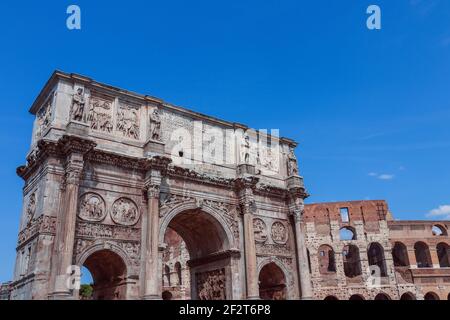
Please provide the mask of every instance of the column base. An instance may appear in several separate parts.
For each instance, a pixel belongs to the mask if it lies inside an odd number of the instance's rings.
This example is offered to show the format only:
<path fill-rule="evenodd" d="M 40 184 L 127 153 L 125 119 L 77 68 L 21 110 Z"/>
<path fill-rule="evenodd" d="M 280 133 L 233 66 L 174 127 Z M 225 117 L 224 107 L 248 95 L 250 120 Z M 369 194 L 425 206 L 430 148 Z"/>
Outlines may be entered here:
<path fill-rule="evenodd" d="M 55 292 L 48 295 L 48 300 L 75 300 L 74 296 L 68 292 Z"/>
<path fill-rule="evenodd" d="M 248 295 L 247 300 L 260 300 L 262 299 L 258 296 L 249 296 Z"/>

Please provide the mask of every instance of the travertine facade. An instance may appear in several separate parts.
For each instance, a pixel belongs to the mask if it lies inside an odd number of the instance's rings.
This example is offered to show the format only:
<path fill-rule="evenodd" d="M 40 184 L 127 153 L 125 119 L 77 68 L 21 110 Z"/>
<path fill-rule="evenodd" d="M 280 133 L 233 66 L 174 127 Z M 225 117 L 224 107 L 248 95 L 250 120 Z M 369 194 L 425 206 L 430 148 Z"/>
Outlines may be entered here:
<path fill-rule="evenodd" d="M 397 237 L 403 239 L 401 231 L 410 227 L 389 219 L 387 205 L 382 200 L 331 204 L 303 205 L 307 196 L 294 152 L 295 141 L 193 112 L 152 97 L 137 94 L 96 82 L 81 75 L 54 72 L 29 111 L 36 116 L 27 164 L 16 169 L 25 182 L 14 279 L 10 286 L 12 299 L 78 299 L 76 283 L 78 268 L 84 265 L 93 275 L 95 299 L 308 299 L 363 297 L 367 299 L 384 297 L 398 298 L 407 292 L 421 300 L 430 289 L 442 298 L 449 290 L 445 267 L 438 267 L 433 255 L 429 274 L 405 266 L 397 267 L 398 261 L 390 254 Z M 443 223 L 440 250 L 448 255 L 447 224 Z M 409 264 L 414 265 L 410 251 L 418 228 L 408 233 Z M 339 233 L 344 226 L 354 239 L 342 240 Z M 412 275 L 399 281 L 399 273 Z M 349 220 L 342 221 L 346 207 Z M 380 276 L 369 276 L 378 272 Z"/>

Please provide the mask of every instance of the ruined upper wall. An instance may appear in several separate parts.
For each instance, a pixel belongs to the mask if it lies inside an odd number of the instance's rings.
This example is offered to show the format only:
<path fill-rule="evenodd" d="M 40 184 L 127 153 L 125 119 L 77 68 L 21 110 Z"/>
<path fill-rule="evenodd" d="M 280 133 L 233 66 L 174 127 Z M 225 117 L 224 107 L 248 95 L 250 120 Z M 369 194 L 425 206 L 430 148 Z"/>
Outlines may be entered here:
<path fill-rule="evenodd" d="M 417 241 L 422 240 L 422 241 L 430 239 L 438 239 L 449 238 L 448 233 L 450 226 L 450 221 L 432 221 L 410 220 L 404 220 L 402 221 L 389 221 L 388 226 L 390 231 L 391 239 L 394 240 L 405 240 L 407 239 L 412 240 L 416 239 Z"/>
<path fill-rule="evenodd" d="M 388 219 L 390 215 L 386 201 L 382 200 L 366 200 L 364 201 L 351 201 L 333 202 L 309 204 L 305 205 L 305 209 L 304 216 L 306 221 L 310 222 L 314 222 L 319 224 L 324 223 L 328 223 L 331 221 L 338 221 L 342 222 L 341 209 L 348 209 L 349 224 L 353 221 L 373 222 Z"/>
<path fill-rule="evenodd" d="M 174 164 L 188 166 L 197 171 L 220 176 L 231 177 L 236 176 L 236 165 L 244 163 L 253 164 L 261 175 L 261 180 L 284 188 L 284 180 L 289 176 L 299 174 L 295 157 L 293 151 L 297 144 L 292 140 L 272 135 L 269 128 L 267 132 L 250 130 L 247 126 L 222 120 L 185 109 L 165 102 L 160 99 L 145 95 L 138 94 L 98 82 L 84 76 L 55 71 L 31 107 L 30 112 L 36 116 L 32 138 L 32 149 L 39 139 L 46 139 L 56 140 L 68 132 L 70 122 L 85 123 L 87 131 L 75 130 L 71 133 L 87 136 L 95 141 L 98 149 L 138 157 L 145 157 L 151 152 L 163 153 L 172 157 Z M 156 137 L 155 130 L 160 130 Z M 288 165 L 294 161 L 295 166 Z"/>

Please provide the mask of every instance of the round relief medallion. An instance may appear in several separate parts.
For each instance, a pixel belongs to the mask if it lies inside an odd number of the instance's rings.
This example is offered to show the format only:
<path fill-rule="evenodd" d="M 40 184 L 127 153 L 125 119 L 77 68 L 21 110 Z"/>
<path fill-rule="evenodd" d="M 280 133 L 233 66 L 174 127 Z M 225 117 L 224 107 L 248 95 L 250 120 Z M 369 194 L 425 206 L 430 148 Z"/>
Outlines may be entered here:
<path fill-rule="evenodd" d="M 272 224 L 271 231 L 272 240 L 276 243 L 283 244 L 287 242 L 288 236 L 286 228 L 284 224 L 278 221 Z"/>
<path fill-rule="evenodd" d="M 94 193 L 86 193 L 81 197 L 80 204 L 79 217 L 84 220 L 91 221 L 100 221 L 104 219 L 106 215 L 106 211 L 105 204 L 104 200 L 98 195 Z"/>
<path fill-rule="evenodd" d="M 267 234 L 267 230 L 265 222 L 261 219 L 259 218 L 255 218 L 253 221 L 254 237 L 256 242 L 264 242 L 266 241 L 268 236 Z"/>
<path fill-rule="evenodd" d="M 123 225 L 133 225 L 137 222 L 139 218 L 139 214 L 138 209 L 135 203 L 131 200 L 127 198 L 118 198 L 114 203 L 112 207 L 111 216 L 112 219 L 115 223 Z"/>

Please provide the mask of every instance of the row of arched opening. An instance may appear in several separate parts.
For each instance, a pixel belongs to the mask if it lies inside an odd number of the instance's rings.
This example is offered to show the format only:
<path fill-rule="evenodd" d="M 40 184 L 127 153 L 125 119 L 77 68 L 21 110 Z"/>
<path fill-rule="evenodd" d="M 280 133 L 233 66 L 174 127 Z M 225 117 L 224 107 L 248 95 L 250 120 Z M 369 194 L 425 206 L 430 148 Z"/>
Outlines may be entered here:
<path fill-rule="evenodd" d="M 344 270 L 345 275 L 350 278 L 361 275 L 361 261 L 359 249 L 356 245 L 345 245 L 342 251 Z M 336 272 L 336 264 L 335 253 L 332 247 L 328 245 L 319 246 L 318 255 L 319 270 L 321 274 L 328 274 Z M 367 255 L 369 266 L 377 266 L 380 272 L 380 276 L 385 277 L 387 274 L 384 249 L 380 244 L 375 242 L 370 244 L 368 248 Z M 427 244 L 421 241 L 414 244 L 414 249 L 417 266 L 419 268 L 433 267 L 430 251 Z M 392 250 L 392 254 L 394 266 L 410 266 L 409 258 L 406 246 L 400 242 L 396 242 Z M 436 245 L 436 251 L 440 267 L 450 267 L 450 246 L 446 243 L 442 242 Z"/>
<path fill-rule="evenodd" d="M 180 262 L 176 262 L 174 265 L 173 272 L 171 269 L 168 264 L 164 265 L 163 276 L 163 286 L 169 286 L 167 287 L 174 286 L 179 286 L 183 285 L 182 271 L 182 267 Z"/>
<path fill-rule="evenodd" d="M 440 299 L 439 295 L 434 292 L 429 292 L 424 295 L 424 300 L 440 300 Z M 416 296 L 412 293 L 410 292 L 406 292 L 401 295 L 400 300 L 416 300 Z M 374 300 L 392 300 L 390 296 L 388 294 L 384 293 L 380 293 L 375 296 Z M 349 297 L 349 300 L 366 300 L 364 296 L 359 294 L 354 294 Z M 340 300 L 335 296 L 329 295 L 324 298 L 324 300 Z M 450 292 L 447 297 L 447 300 L 450 300 Z"/>
<path fill-rule="evenodd" d="M 352 278 L 361 275 L 362 272 L 361 267 L 361 261 L 359 249 L 356 245 L 345 245 L 342 251 L 344 272 L 347 277 Z M 321 274 L 327 274 L 336 272 L 335 254 L 333 248 L 328 245 L 323 245 L 319 247 L 318 254 L 319 270 Z M 367 253 L 368 262 L 370 266 L 377 265 L 380 271 L 380 276 L 385 277 L 387 274 L 383 247 L 378 243 L 375 242 L 370 244 Z"/>
<path fill-rule="evenodd" d="M 433 267 L 429 246 L 424 242 L 420 241 L 415 243 L 414 248 L 416 263 L 418 268 L 429 268 Z M 410 264 L 407 248 L 404 244 L 400 242 L 395 242 L 392 252 L 394 266 L 402 267 L 403 266 L 409 266 Z M 436 252 L 439 262 L 439 266 L 442 268 L 450 267 L 450 261 L 449 257 L 450 247 L 447 243 L 441 242 L 436 245 Z"/>

